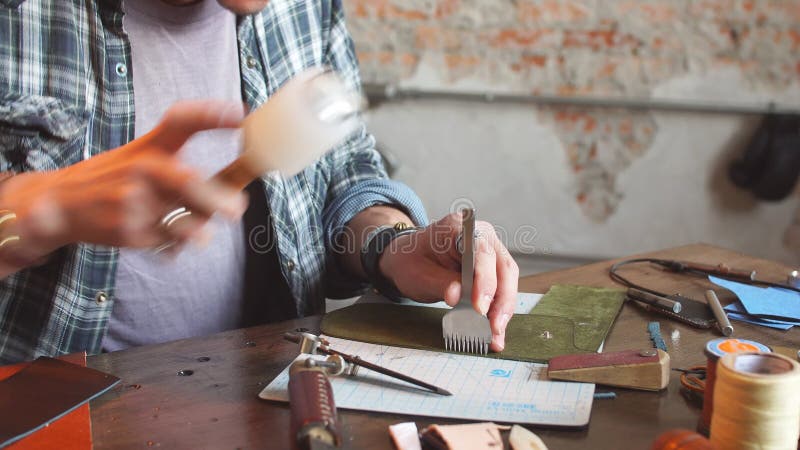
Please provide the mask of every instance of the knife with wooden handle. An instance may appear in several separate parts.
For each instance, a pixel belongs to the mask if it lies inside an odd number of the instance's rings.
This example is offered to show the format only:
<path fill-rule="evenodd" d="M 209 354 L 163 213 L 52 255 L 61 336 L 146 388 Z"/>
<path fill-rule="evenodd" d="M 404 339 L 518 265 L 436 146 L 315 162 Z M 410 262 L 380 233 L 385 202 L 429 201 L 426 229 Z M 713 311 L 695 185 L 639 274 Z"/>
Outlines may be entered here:
<path fill-rule="evenodd" d="M 326 450 L 338 448 L 341 442 L 332 388 L 324 368 L 313 365 L 312 358 L 295 361 L 290 368 L 289 390 L 291 413 L 291 435 L 296 448 L 300 450 Z"/>

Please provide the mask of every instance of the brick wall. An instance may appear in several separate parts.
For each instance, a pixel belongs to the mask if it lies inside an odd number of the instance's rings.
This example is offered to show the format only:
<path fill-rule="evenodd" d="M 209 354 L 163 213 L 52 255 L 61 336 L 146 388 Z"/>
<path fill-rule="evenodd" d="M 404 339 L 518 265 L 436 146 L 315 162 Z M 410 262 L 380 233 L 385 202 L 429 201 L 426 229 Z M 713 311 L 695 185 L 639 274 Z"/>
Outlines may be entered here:
<path fill-rule="evenodd" d="M 365 80 L 371 82 L 394 82 L 410 76 L 423 57 L 436 55 L 443 76 L 450 80 L 472 75 L 484 77 L 488 82 L 517 85 L 533 92 L 567 94 L 593 93 L 646 94 L 657 83 L 683 73 L 701 71 L 720 66 L 736 66 L 755 87 L 779 90 L 800 79 L 800 1 L 794 0 L 345 0 L 350 28 L 355 38 Z"/>
<path fill-rule="evenodd" d="M 736 70 L 747 90 L 781 100 L 781 93 L 800 84 L 800 0 L 345 0 L 350 29 L 355 39 L 365 83 L 414 83 L 421 72 L 434 73 L 439 86 L 447 87 L 465 84 L 495 89 L 559 95 L 650 96 L 659 85 L 677 77 L 702 74 L 719 70 Z M 550 125 L 561 140 L 574 176 L 572 194 L 586 216 L 597 222 L 605 222 L 625 195 L 617 189 L 616 177 L 649 148 L 658 130 L 652 114 L 617 110 L 549 107 L 537 109 L 539 120 Z M 729 99 L 737 100 L 738 92 L 729 92 Z"/>

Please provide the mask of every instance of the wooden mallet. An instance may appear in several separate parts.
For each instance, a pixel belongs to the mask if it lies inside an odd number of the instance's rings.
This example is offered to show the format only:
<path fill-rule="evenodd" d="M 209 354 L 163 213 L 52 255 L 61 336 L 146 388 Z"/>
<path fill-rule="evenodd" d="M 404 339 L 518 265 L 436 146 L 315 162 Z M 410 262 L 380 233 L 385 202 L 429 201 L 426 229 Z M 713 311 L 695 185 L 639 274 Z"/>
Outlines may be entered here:
<path fill-rule="evenodd" d="M 360 125 L 358 114 L 366 103 L 359 92 L 349 88 L 341 78 L 333 72 L 319 67 L 313 67 L 302 72 L 290 80 L 260 107 L 245 118 L 242 123 L 243 149 L 239 157 L 213 176 L 211 180 L 241 191 L 254 179 L 271 173 L 290 178 L 315 161 L 318 157 L 356 131 Z M 182 218 L 192 214 L 186 207 L 179 207 L 166 214 L 161 221 L 162 226 L 170 227 Z M 156 254 L 173 246 L 176 242 L 170 241 L 155 249 Z"/>
<path fill-rule="evenodd" d="M 357 117 L 365 102 L 359 93 L 347 88 L 343 80 L 333 72 L 316 67 L 302 72 L 283 86 L 263 105 L 245 118 L 242 125 L 243 133 L 243 152 L 238 158 L 215 175 L 212 179 L 238 190 L 243 189 L 253 180 L 269 172 L 278 172 L 283 176 L 289 177 L 296 174 L 356 130 L 360 122 Z"/>

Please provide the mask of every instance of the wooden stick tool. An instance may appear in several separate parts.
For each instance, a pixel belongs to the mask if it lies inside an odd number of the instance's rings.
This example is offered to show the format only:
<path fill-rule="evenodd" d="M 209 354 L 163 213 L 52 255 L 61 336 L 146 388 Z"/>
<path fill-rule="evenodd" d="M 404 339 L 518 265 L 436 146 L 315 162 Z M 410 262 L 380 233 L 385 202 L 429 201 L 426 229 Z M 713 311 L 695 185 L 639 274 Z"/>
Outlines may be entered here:
<path fill-rule="evenodd" d="M 656 391 L 664 389 L 669 384 L 670 366 L 670 359 L 667 353 L 658 349 L 645 349 L 643 350 L 629 350 L 618 352 L 574 354 L 554 357 L 549 361 L 548 374 L 550 379 L 593 383 L 642 390 Z"/>

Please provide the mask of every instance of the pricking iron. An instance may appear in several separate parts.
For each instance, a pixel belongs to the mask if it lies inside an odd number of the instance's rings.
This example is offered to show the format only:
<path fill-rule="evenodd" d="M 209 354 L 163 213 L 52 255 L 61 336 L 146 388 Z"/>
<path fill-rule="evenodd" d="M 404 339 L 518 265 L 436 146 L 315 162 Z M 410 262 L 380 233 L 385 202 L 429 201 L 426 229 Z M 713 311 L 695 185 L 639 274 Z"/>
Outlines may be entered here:
<path fill-rule="evenodd" d="M 474 275 L 475 237 L 475 209 L 465 207 L 462 211 L 462 253 L 461 276 L 462 282 L 460 299 L 457 305 L 443 317 L 442 323 L 444 343 L 447 350 L 469 353 L 487 354 L 492 335 L 488 318 L 475 311 L 472 305 L 472 296 Z"/>

